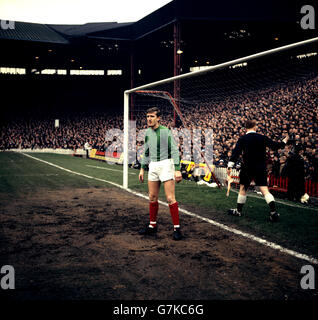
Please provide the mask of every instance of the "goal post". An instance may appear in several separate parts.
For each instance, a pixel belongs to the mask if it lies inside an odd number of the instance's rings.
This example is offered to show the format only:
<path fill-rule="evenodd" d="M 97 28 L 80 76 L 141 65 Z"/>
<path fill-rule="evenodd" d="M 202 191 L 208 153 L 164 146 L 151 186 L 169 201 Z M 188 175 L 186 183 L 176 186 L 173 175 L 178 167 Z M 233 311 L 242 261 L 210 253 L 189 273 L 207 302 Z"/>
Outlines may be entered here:
<path fill-rule="evenodd" d="M 124 156 L 123 165 L 123 187 L 128 190 L 128 173 L 129 153 L 128 149 L 129 145 L 128 143 L 129 141 L 129 93 L 125 91 L 124 96 L 124 131 L 123 152 Z"/>
<path fill-rule="evenodd" d="M 146 126 L 139 118 L 139 114 L 145 115 L 146 108 L 157 104 L 167 112 L 167 119 L 171 120 L 171 115 L 175 110 L 183 127 L 187 127 L 188 116 L 194 109 L 215 107 L 232 98 L 239 104 L 248 90 L 254 90 L 254 93 L 261 88 L 275 84 L 281 84 L 290 80 L 307 76 L 311 71 L 310 65 L 306 63 L 301 63 L 295 58 L 308 53 L 317 54 L 318 48 L 318 37 L 283 46 L 236 59 L 213 66 L 172 77 L 124 91 L 124 133 L 123 150 L 124 154 L 123 169 L 123 188 L 127 189 L 129 185 L 128 178 L 129 152 L 130 121 L 129 116 L 131 111 L 130 107 L 131 97 L 134 96 L 134 111 L 142 127 Z M 174 97 L 174 87 L 177 80 L 181 86 L 177 97 Z M 206 112 L 202 117 L 209 118 L 206 122 L 210 124 L 212 120 Z M 314 57 L 315 68 L 317 72 L 317 57 Z M 243 70 L 245 65 L 249 65 L 248 72 Z M 207 130 L 206 123 L 204 129 Z M 215 177 L 215 182 L 219 179 Z"/>

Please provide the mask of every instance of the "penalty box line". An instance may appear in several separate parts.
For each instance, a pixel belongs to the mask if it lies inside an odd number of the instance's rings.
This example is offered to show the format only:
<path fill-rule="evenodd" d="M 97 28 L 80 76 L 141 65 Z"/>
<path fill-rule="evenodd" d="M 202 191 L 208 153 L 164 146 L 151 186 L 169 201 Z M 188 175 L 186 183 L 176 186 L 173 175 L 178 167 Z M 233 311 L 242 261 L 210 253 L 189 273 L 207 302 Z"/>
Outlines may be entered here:
<path fill-rule="evenodd" d="M 197 214 L 191 212 L 185 209 L 179 208 L 180 211 L 187 215 L 200 219 L 226 231 L 230 232 L 256 242 L 263 245 L 279 251 L 302 260 L 305 260 L 313 264 L 318 264 L 318 259 L 312 257 L 283 247 L 273 242 L 266 240 L 231 227 L 225 225 L 211 219 L 203 217 Z M 102 179 L 93 177 L 88 175 L 73 171 L 44 160 L 35 157 L 24 153 L 18 153 L 27 157 L 57 168 L 76 175 L 81 176 L 98 181 L 104 182 L 112 185 L 121 189 L 144 199 L 148 200 L 148 197 L 141 193 L 134 191 L 130 189 L 126 189 L 122 186 L 116 183 Z M 158 201 L 161 205 L 168 206 L 168 204 L 160 200 Z"/>

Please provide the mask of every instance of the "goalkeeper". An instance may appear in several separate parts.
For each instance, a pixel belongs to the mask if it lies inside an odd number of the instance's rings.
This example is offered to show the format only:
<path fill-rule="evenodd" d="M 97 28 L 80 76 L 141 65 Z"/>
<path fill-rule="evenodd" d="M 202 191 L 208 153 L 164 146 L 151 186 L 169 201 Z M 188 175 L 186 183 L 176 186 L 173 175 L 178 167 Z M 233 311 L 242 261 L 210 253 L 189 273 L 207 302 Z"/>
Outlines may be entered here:
<path fill-rule="evenodd" d="M 245 122 L 246 134 L 239 138 L 229 161 L 227 171 L 228 175 L 230 175 L 231 169 L 242 153 L 243 160 L 240 173 L 240 188 L 237 200 L 237 209 L 229 209 L 228 213 L 237 216 L 242 216 L 242 208 L 246 201 L 246 192 L 252 180 L 254 180 L 255 184 L 259 187 L 261 192 L 270 208 L 270 216 L 269 214 L 270 221 L 275 222 L 279 220 L 279 215 L 276 211 L 275 204 L 275 200 L 273 196 L 269 191 L 267 184 L 266 159 L 266 146 L 273 150 L 284 148 L 288 140 L 288 135 L 284 138 L 283 142 L 275 142 L 263 135 L 256 133 L 257 125 L 255 120 L 249 120 Z"/>
<path fill-rule="evenodd" d="M 148 183 L 149 195 L 149 207 L 150 223 L 143 229 L 139 231 L 139 234 L 153 234 L 157 232 L 157 227 L 158 199 L 161 182 L 163 183 L 166 197 L 169 207 L 174 229 L 173 234 L 173 240 L 182 240 L 182 236 L 180 227 L 178 203 L 175 197 L 175 181 L 179 183 L 182 179 L 180 168 L 180 160 L 178 147 L 176 145 L 170 130 L 159 123 L 160 119 L 160 110 L 154 107 L 147 110 L 147 122 L 148 128 L 145 137 L 144 152 L 141 163 L 141 167 L 139 175 L 139 181 L 143 183 L 144 177 L 144 170 L 149 163 Z"/>

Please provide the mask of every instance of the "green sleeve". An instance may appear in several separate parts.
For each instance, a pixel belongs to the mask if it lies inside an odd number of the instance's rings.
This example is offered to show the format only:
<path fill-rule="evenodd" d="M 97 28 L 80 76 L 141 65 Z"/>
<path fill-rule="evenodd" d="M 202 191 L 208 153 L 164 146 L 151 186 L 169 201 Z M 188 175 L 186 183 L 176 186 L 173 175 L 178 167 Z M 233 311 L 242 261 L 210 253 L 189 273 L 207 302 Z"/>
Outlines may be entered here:
<path fill-rule="evenodd" d="M 168 141 L 168 145 L 169 153 L 171 153 L 171 157 L 173 160 L 175 168 L 176 171 L 180 171 L 181 167 L 180 165 L 180 161 L 179 150 L 176 144 L 171 131 L 169 129 Z"/>
<path fill-rule="evenodd" d="M 149 162 L 149 148 L 148 141 L 149 137 L 148 137 L 147 133 L 146 133 L 144 145 L 144 149 L 141 159 L 141 168 L 146 169 L 146 166 Z"/>

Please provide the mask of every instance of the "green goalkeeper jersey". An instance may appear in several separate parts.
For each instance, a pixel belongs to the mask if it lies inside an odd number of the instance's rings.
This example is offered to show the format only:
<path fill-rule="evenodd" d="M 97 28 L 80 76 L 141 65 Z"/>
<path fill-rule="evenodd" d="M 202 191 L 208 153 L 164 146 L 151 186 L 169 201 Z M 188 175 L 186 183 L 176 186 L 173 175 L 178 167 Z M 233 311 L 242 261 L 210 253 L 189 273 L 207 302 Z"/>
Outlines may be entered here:
<path fill-rule="evenodd" d="M 180 170 L 180 160 L 178 147 L 177 147 L 171 132 L 167 127 L 160 125 L 157 129 L 147 128 L 145 136 L 144 150 L 141 162 L 141 167 L 144 169 L 149 162 L 155 162 L 164 160 L 169 159 L 173 159 L 176 172 Z"/>

